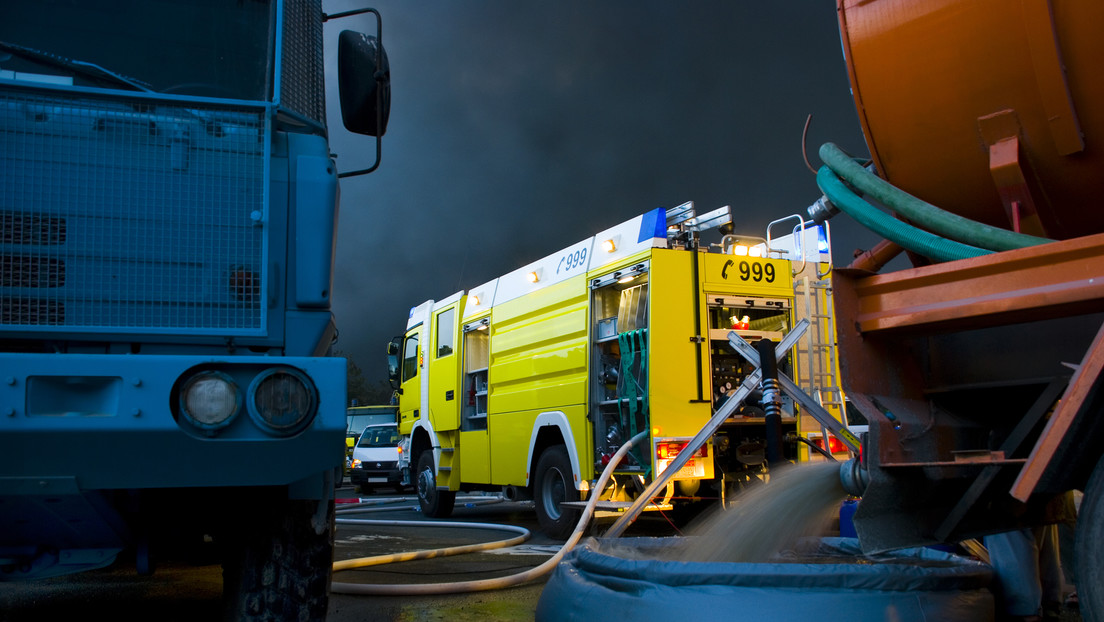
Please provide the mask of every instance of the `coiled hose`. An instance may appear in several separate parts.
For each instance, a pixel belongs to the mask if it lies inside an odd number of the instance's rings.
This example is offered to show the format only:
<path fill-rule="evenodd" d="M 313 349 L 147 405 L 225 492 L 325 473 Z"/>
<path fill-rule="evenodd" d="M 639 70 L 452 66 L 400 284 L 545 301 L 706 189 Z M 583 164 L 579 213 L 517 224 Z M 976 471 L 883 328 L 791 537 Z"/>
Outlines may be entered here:
<path fill-rule="evenodd" d="M 817 185 L 835 205 L 873 231 L 909 250 L 938 261 L 944 261 L 973 257 L 995 251 L 1009 250 L 1046 243 L 1051 240 L 994 227 L 965 218 L 938 208 L 895 187 L 866 169 L 832 143 L 825 143 L 818 152 L 825 165 L 817 174 Z M 923 226 L 935 234 L 909 225 L 887 215 L 857 195 L 840 178 L 859 191 L 869 196 L 904 217 Z"/>
<path fill-rule="evenodd" d="M 594 486 L 592 495 L 571 535 L 556 554 L 538 566 L 527 571 L 499 578 L 447 583 L 417 584 L 369 584 L 332 582 L 331 592 L 342 594 L 377 595 L 434 595 L 481 591 L 505 588 L 534 580 L 553 570 L 567 552 L 573 549 L 581 538 L 597 504 L 600 491 L 604 490 L 615 468 L 633 446 L 648 436 L 649 431 L 645 430 L 634 436 L 615 453 Z M 471 550 L 442 552 L 438 550 L 379 556 L 339 562 L 334 565 L 334 571 L 367 566 L 467 552 L 507 546 L 522 541 L 529 536 L 523 535 L 518 538 L 482 545 L 469 545 L 453 548 Z M 426 521 L 387 521 L 392 524 L 426 523 Z M 429 522 L 434 526 L 450 525 L 450 523 Z M 494 527 L 481 523 L 479 528 Z M 502 525 L 501 529 L 510 529 Z"/>
<path fill-rule="evenodd" d="M 835 206 L 853 218 L 868 229 L 908 250 L 937 261 L 949 261 L 969 258 L 992 253 L 992 251 L 963 244 L 924 231 L 899 220 L 871 205 L 853 192 L 826 166 L 822 166 L 817 174 L 817 183 L 821 190 Z"/>

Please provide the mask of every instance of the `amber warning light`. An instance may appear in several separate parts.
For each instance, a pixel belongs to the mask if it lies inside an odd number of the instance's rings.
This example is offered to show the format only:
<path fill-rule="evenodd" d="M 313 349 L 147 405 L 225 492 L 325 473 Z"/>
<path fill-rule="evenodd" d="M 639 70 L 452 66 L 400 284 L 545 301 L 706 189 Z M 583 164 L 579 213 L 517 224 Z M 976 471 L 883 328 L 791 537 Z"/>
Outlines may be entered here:
<path fill-rule="evenodd" d="M 672 459 L 678 456 L 683 447 L 687 444 L 685 441 L 665 441 L 656 443 L 656 457 L 662 460 Z M 703 457 L 708 457 L 708 446 L 703 444 L 697 452 L 697 456 Z"/>

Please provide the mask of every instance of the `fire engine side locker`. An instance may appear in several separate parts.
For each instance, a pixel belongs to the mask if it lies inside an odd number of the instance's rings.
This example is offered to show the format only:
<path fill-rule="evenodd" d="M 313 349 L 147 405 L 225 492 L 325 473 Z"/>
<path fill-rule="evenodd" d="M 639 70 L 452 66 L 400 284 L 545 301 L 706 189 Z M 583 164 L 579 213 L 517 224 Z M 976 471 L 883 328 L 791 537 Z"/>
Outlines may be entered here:
<path fill-rule="evenodd" d="M 650 365 L 650 296 L 649 250 L 618 258 L 612 262 L 602 263 L 588 274 L 591 327 L 589 339 L 591 372 L 588 408 L 588 432 L 595 442 L 587 456 L 594 472 L 588 479 L 594 477 L 601 468 L 601 462 L 609 458 L 622 443 L 637 432 L 649 428 L 647 395 L 651 386 Z M 644 473 L 652 464 L 641 466 L 635 462 L 648 456 L 645 449 L 631 451 L 630 458 L 622 462 L 617 472 Z M 632 353 L 623 351 L 631 345 Z"/>
<path fill-rule="evenodd" d="M 697 308 L 694 298 L 700 295 L 701 288 L 694 280 L 694 253 L 685 250 L 656 248 L 651 250 L 650 279 L 651 284 L 649 333 L 650 340 L 649 386 L 657 388 L 649 394 L 653 438 L 650 447 L 652 462 L 656 460 L 655 437 L 690 439 L 701 429 L 712 415 L 708 374 L 709 364 L 707 348 L 700 348 L 697 342 L 697 327 L 694 316 Z M 704 462 L 704 479 L 710 479 L 715 476 L 711 448 Z M 699 354 L 701 358 L 702 374 L 698 375 Z"/>
<path fill-rule="evenodd" d="M 586 421 L 588 292 L 584 275 L 581 270 L 578 275 L 496 305 L 492 309 L 490 325 L 492 345 L 489 374 L 493 381 L 488 398 L 488 423 L 491 463 L 491 478 L 493 484 L 525 486 L 533 479 L 527 459 L 536 437 L 534 426 L 539 420 L 542 426 L 566 421 L 568 430 L 586 430 Z M 576 438 L 564 439 L 580 459 L 581 477 L 592 477 L 590 461 L 580 458 L 588 455 L 589 438 L 583 433 Z M 503 289 L 509 287 L 512 274 L 501 278 L 497 298 L 503 297 Z M 552 280 L 553 275 L 545 273 L 540 278 Z"/>
<path fill-rule="evenodd" d="M 477 294 L 469 293 L 464 308 L 461 339 L 462 382 L 457 398 L 460 402 L 459 463 L 461 476 L 464 482 L 475 483 L 491 483 L 490 438 L 488 424 L 490 322 L 489 313 L 479 306 L 484 296 L 481 292 Z"/>

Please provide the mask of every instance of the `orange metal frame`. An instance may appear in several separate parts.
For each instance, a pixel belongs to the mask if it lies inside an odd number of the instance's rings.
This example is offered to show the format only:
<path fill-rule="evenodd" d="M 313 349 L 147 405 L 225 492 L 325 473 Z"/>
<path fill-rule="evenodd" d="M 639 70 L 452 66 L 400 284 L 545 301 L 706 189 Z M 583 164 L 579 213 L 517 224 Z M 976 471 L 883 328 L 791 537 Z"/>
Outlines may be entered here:
<path fill-rule="evenodd" d="M 915 384 L 917 377 L 907 370 L 897 370 L 899 377 L 887 376 L 882 355 L 861 345 L 869 336 L 920 335 L 967 330 L 1104 311 L 1104 234 L 1097 235 L 880 275 L 872 275 L 849 269 L 837 270 L 835 286 L 842 350 L 845 355 L 858 354 L 853 361 L 863 378 L 848 378 L 859 387 L 852 398 L 861 406 L 868 403 L 862 392 L 889 383 L 904 382 L 907 387 Z M 1022 470 L 1011 493 L 1019 500 L 1028 500 L 1054 456 L 1061 441 L 1082 409 L 1091 389 L 1104 378 L 1104 330 L 1103 326 Z M 886 455 L 889 463 L 905 462 L 898 456 Z"/>
<path fill-rule="evenodd" d="M 1104 233 L 1081 238 L 887 274 L 870 276 L 853 282 L 858 309 L 850 316 L 859 332 L 955 330 L 1074 315 L 1104 310 Z"/>
<path fill-rule="evenodd" d="M 1099 382 L 1104 372 L 1104 326 L 1102 326 L 1089 350 L 1073 377 L 1055 412 L 1051 417 L 1010 492 L 1017 499 L 1026 503 L 1058 449 L 1062 440 L 1083 408 L 1092 389 Z"/>

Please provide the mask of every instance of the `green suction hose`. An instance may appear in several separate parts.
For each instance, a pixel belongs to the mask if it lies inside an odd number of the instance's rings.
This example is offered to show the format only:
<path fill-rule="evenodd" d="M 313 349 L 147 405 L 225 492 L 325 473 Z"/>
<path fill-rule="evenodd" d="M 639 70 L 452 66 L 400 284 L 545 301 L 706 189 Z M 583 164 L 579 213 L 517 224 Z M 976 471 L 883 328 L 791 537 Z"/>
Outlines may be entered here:
<path fill-rule="evenodd" d="M 969 258 L 991 253 L 992 251 L 971 246 L 943 238 L 917 228 L 897 219 L 873 206 L 854 193 L 826 166 L 822 166 L 817 174 L 817 184 L 821 190 L 835 206 L 872 231 L 908 250 L 940 262 Z"/>
<path fill-rule="evenodd" d="M 866 169 L 832 143 L 826 143 L 818 150 L 822 161 L 837 175 L 858 190 L 902 216 L 932 232 L 950 239 L 984 249 L 995 251 L 1009 250 L 1047 243 L 1051 240 L 986 225 L 943 210 L 901 190 Z"/>

